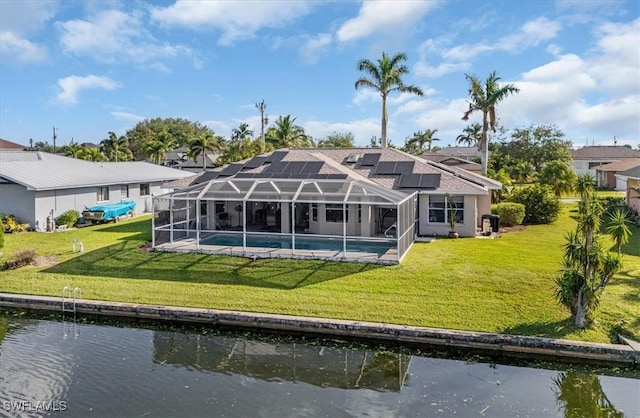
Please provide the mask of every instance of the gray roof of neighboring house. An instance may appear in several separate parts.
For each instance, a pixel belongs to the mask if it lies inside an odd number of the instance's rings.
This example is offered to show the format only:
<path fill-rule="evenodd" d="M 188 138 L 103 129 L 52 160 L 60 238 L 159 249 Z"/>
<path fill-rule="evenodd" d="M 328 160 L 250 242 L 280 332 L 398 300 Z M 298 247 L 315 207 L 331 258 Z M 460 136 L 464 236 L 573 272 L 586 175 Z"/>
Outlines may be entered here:
<path fill-rule="evenodd" d="M 180 168 L 202 168 L 204 164 L 204 159 L 206 156 L 206 167 L 211 168 L 215 167 L 215 162 L 220 155 L 207 150 L 205 153 L 201 153 L 196 160 L 187 157 L 188 147 L 184 146 L 167 152 L 165 156 L 162 165 Z"/>
<path fill-rule="evenodd" d="M 455 156 L 439 154 L 429 153 L 420 155 L 421 158 L 443 164 L 449 166 L 454 166 L 469 171 L 482 172 L 482 165 L 467 159 Z"/>
<path fill-rule="evenodd" d="M 454 156 L 463 158 L 468 159 L 472 158 L 481 157 L 481 152 L 476 146 L 470 147 L 466 147 L 448 146 L 442 148 L 436 152 L 433 152 L 443 155 Z"/>
<path fill-rule="evenodd" d="M 581 148 L 572 150 L 572 156 L 574 160 L 609 160 L 627 158 L 635 158 L 640 157 L 640 151 L 634 150 L 625 146 L 586 146 Z"/>
<path fill-rule="evenodd" d="M 29 190 L 47 190 L 117 184 L 127 184 L 145 182 L 169 181 L 180 178 L 191 176 L 191 173 L 144 162 L 93 162 L 42 152 L 27 151 L 1 151 L 0 156 L 0 178 L 25 186 Z"/>
<path fill-rule="evenodd" d="M 620 172 L 628 170 L 637 167 L 635 166 L 640 166 L 640 157 L 638 158 L 633 158 L 625 159 L 618 161 L 606 164 L 601 165 L 593 168 L 597 171 Z"/>
<path fill-rule="evenodd" d="M 487 194 L 488 190 L 501 188 L 502 184 L 486 177 L 456 167 L 452 167 L 428 161 L 395 149 L 361 148 L 315 148 L 313 149 L 299 149 L 279 150 L 275 152 L 287 152 L 281 162 L 302 161 L 309 162 L 314 161 L 323 163 L 318 174 L 341 174 L 352 180 L 359 180 L 377 184 L 388 189 L 412 193 L 417 189 L 399 188 L 400 175 L 380 175 L 375 173 L 377 167 L 371 166 L 363 166 L 359 163 L 348 163 L 346 159 L 353 154 L 380 154 L 379 162 L 403 161 L 408 162 L 414 162 L 412 174 L 440 174 L 440 185 L 436 188 L 428 189 L 428 193 L 441 194 L 447 193 L 456 194 L 475 194 L 480 195 Z M 212 179 L 228 166 L 224 166 L 191 177 L 173 181 L 167 185 L 174 187 L 182 187 Z M 261 165 L 255 168 L 242 169 L 242 173 L 261 173 L 269 166 Z M 244 164 L 250 160 L 246 160 L 235 164 Z M 426 192 L 426 188 L 417 191 Z"/>
<path fill-rule="evenodd" d="M 619 173 L 616 175 L 620 175 L 637 179 L 640 179 L 640 165 L 635 167 Z"/>

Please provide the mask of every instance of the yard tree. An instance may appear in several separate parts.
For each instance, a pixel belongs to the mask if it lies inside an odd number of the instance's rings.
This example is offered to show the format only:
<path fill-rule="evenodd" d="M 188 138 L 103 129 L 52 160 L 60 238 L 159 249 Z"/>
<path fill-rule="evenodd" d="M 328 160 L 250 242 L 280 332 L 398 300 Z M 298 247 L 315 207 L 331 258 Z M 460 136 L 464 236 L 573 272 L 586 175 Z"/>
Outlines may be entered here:
<path fill-rule="evenodd" d="M 420 131 L 414 132 L 413 136 L 406 141 L 405 145 L 405 149 L 409 152 L 413 154 L 419 155 L 424 153 L 425 151 L 428 152 L 432 151 L 432 145 L 433 141 L 440 141 L 440 138 L 433 137 L 438 130 L 427 129 L 424 131 Z M 425 150 L 425 145 L 427 146 Z"/>
<path fill-rule="evenodd" d="M 222 146 L 222 138 L 210 132 L 200 134 L 200 136 L 189 141 L 187 145 L 188 149 L 187 156 L 192 159 L 196 163 L 200 155 L 203 155 L 203 170 L 206 170 L 206 152 L 210 151 L 215 153 L 220 151 Z"/>
<path fill-rule="evenodd" d="M 606 229 L 607 232 L 615 242 L 617 253 L 620 254 L 622 245 L 628 243 L 631 236 L 632 235 L 630 227 L 631 222 L 627 211 L 622 209 L 618 208 L 609 215 L 608 222 Z"/>
<path fill-rule="evenodd" d="M 604 289 L 611 279 L 621 267 L 621 259 L 618 255 L 607 250 L 605 242 L 598 233 L 600 228 L 603 209 L 594 192 L 595 181 L 591 175 L 587 173 L 578 177 L 576 188 L 580 194 L 580 198 L 576 230 L 568 232 L 565 237 L 564 253 L 561 274 L 556 279 L 557 290 L 555 295 L 558 301 L 570 310 L 573 323 L 576 327 L 585 328 L 592 319 Z"/>
<path fill-rule="evenodd" d="M 125 133 L 129 143 L 129 149 L 132 151 L 134 159 L 142 161 L 152 156 L 148 152 L 148 143 L 156 139 L 161 132 L 165 130 L 169 133 L 174 140 L 174 144 L 172 149 L 182 146 L 187 146 L 189 139 L 197 138 L 204 133 L 214 133 L 211 129 L 197 122 L 193 122 L 182 118 L 155 118 L 151 119 L 146 119 L 138 123 L 131 129 Z"/>
<path fill-rule="evenodd" d="M 176 141 L 168 130 L 164 129 L 159 133 L 151 141 L 147 142 L 145 150 L 147 154 L 152 158 L 155 164 L 160 164 L 167 152 L 176 148 Z"/>
<path fill-rule="evenodd" d="M 130 161 L 133 157 L 133 153 L 128 148 L 128 140 L 126 136 L 122 136 L 118 137 L 114 132 L 108 132 L 108 137 L 100 142 L 100 149 L 102 152 L 108 159 L 116 162 L 121 161 Z"/>
<path fill-rule="evenodd" d="M 101 162 L 108 161 L 107 157 L 97 148 L 89 148 L 85 147 L 85 151 L 81 154 L 81 159 L 90 161 L 95 162 Z"/>
<path fill-rule="evenodd" d="M 482 153 L 482 173 L 486 174 L 488 165 L 488 133 L 489 129 L 496 133 L 497 120 L 496 109 L 498 104 L 510 95 L 519 92 L 518 88 L 511 84 L 507 84 L 502 86 L 498 83 L 500 79 L 494 70 L 483 83 L 477 76 L 466 74 L 465 76 L 469 84 L 469 108 L 464 114 L 462 119 L 467 121 L 474 112 L 478 111 L 482 113 L 482 129 L 480 139 L 478 144 L 479 148 Z"/>
<path fill-rule="evenodd" d="M 318 142 L 318 147 L 321 148 L 333 147 L 338 148 L 353 148 L 354 146 L 355 138 L 351 132 L 341 133 L 336 133 L 334 132 Z"/>
<path fill-rule="evenodd" d="M 63 147 L 62 150 L 66 156 L 73 158 L 80 159 L 84 151 L 85 153 L 87 149 L 83 146 L 77 143 L 72 141 L 71 143 Z"/>
<path fill-rule="evenodd" d="M 402 76 L 409 73 L 408 67 L 402 63 L 408 59 L 405 53 L 397 53 L 390 57 L 384 52 L 382 52 L 382 58 L 375 63 L 367 59 L 360 60 L 357 65 L 358 70 L 368 74 L 370 78 L 364 77 L 359 78 L 355 83 L 355 89 L 362 87 L 368 87 L 378 91 L 382 100 L 381 135 L 381 148 L 387 148 L 387 125 L 388 121 L 387 112 L 387 98 L 390 93 L 397 92 L 406 92 L 415 94 L 419 96 L 424 96 L 423 90 L 418 87 L 413 85 L 405 85 L 402 79 Z"/>
<path fill-rule="evenodd" d="M 296 118 L 292 118 L 290 114 L 286 116 L 281 116 L 276 120 L 275 125 L 269 128 L 266 134 L 266 142 L 271 143 L 274 148 L 291 148 L 314 147 L 313 139 L 308 135 L 307 135 L 302 127 L 295 124 Z"/>
<path fill-rule="evenodd" d="M 479 123 L 474 123 L 469 125 L 463 129 L 463 134 L 456 136 L 456 143 L 462 145 L 473 146 L 477 146 L 481 140 L 482 134 L 482 125 Z"/>
<path fill-rule="evenodd" d="M 538 181 L 542 184 L 549 185 L 553 190 L 556 196 L 560 197 L 564 194 L 570 193 L 574 188 L 577 177 L 571 166 L 566 162 L 559 160 L 554 160 L 548 162 L 543 165 L 538 177 Z"/>

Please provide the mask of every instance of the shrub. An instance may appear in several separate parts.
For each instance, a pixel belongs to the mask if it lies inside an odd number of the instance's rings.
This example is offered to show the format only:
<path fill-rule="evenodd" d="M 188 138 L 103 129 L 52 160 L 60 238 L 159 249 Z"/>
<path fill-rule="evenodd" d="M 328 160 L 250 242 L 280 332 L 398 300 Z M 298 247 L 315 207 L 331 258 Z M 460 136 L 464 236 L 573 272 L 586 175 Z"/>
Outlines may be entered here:
<path fill-rule="evenodd" d="M 555 196 L 552 190 L 549 186 L 534 185 L 530 187 L 525 187 L 514 190 L 507 201 L 524 204 L 525 208 L 525 215 L 523 223 L 528 224 L 547 224 L 556 220 L 561 208 L 559 197 Z"/>
<path fill-rule="evenodd" d="M 56 225 L 65 225 L 68 227 L 73 227 L 78 221 L 80 217 L 80 213 L 75 210 L 68 210 L 56 218 Z"/>
<path fill-rule="evenodd" d="M 525 207 L 522 203 L 507 202 L 503 202 L 492 206 L 492 212 L 500 216 L 500 223 L 505 226 L 521 225 L 525 217 Z"/>
<path fill-rule="evenodd" d="M 35 249 L 25 249 L 20 251 L 19 251 L 14 254 L 13 258 L 4 265 L 4 269 L 14 269 L 32 264 L 35 260 L 37 254 Z"/>
<path fill-rule="evenodd" d="M 27 223 L 20 223 L 17 218 L 13 215 L 6 215 L 4 218 L 4 223 L 7 229 L 12 232 L 22 232 L 28 230 L 31 226 Z"/>

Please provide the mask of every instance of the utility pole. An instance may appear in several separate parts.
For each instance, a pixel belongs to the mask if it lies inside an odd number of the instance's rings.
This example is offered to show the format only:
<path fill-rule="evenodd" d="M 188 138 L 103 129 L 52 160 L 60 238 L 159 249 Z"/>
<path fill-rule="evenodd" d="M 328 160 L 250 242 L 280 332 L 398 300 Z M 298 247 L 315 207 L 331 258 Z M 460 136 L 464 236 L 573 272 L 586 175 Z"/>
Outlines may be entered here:
<path fill-rule="evenodd" d="M 264 101 L 263 99 L 260 103 L 256 103 L 255 106 L 260 112 L 261 114 L 261 136 L 262 146 L 264 150 L 265 142 L 265 134 L 264 129 L 265 127 L 268 123 L 268 119 L 265 113 L 266 113 L 266 105 Z"/>
<path fill-rule="evenodd" d="M 57 137 L 56 133 L 57 131 L 57 127 L 56 129 L 54 125 L 53 128 L 53 152 L 55 155 L 56 151 L 56 141 Z"/>

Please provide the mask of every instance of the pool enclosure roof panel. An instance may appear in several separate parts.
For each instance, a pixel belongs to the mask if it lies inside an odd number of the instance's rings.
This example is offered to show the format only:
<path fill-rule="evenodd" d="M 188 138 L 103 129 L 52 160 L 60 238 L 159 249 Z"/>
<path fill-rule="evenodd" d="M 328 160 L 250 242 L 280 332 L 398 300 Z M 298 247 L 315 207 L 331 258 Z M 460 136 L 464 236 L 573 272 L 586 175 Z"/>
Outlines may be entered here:
<path fill-rule="evenodd" d="M 407 200 L 414 195 L 393 190 L 389 190 L 375 184 L 358 180 L 322 179 L 239 178 L 234 178 L 213 179 L 206 183 L 201 183 L 156 197 L 177 200 L 187 199 L 212 200 L 232 200 L 236 201 L 251 200 L 304 201 L 323 202 L 369 203 L 384 204 L 398 204 Z"/>

